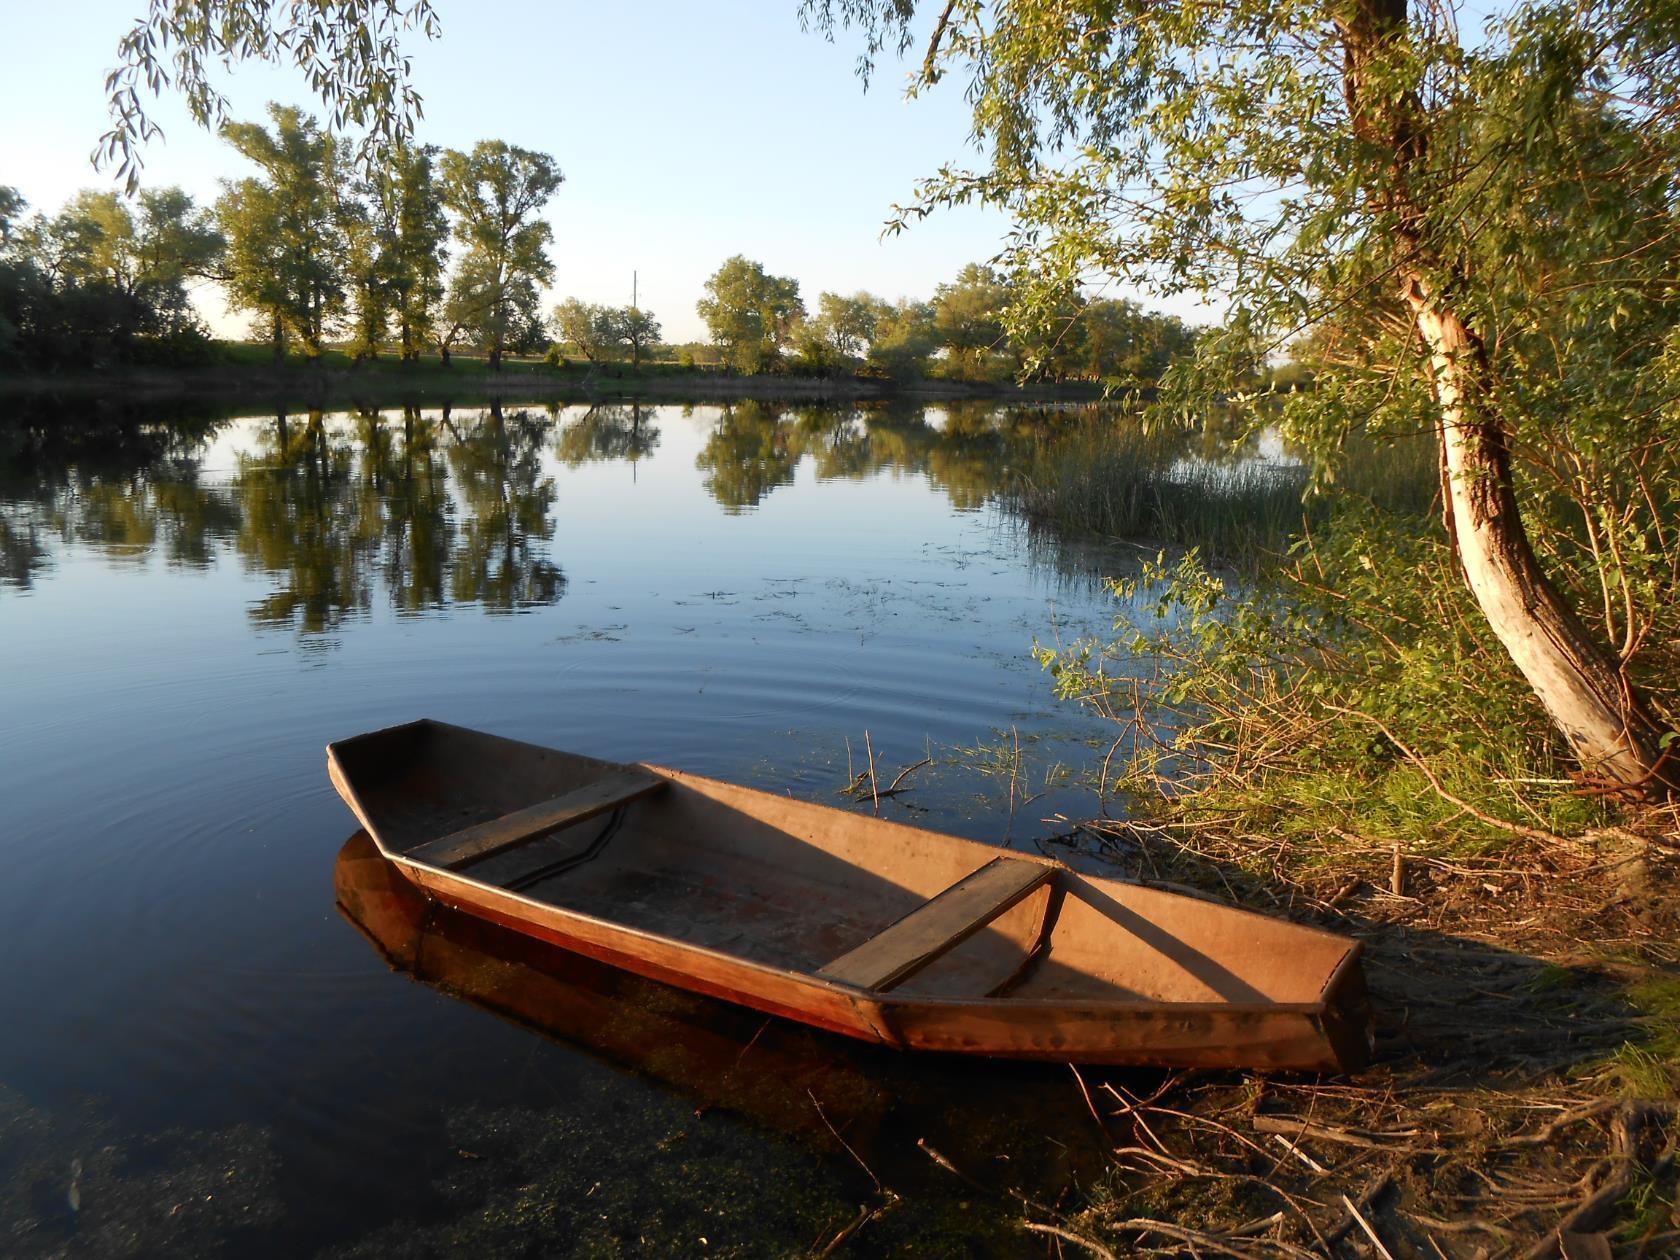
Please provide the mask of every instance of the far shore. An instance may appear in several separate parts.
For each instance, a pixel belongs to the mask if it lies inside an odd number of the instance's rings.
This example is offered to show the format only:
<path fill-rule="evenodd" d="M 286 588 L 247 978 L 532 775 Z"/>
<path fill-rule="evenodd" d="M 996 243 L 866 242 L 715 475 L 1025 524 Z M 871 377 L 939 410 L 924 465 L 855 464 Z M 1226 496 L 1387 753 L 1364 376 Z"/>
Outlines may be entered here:
<path fill-rule="evenodd" d="M 388 358 L 355 364 L 335 356 L 315 363 L 292 362 L 280 367 L 246 361 L 193 367 L 135 367 L 42 374 L 0 375 L 0 399 L 34 402 L 120 401 L 124 404 L 178 401 L 257 401 L 307 405 L 452 401 L 461 398 L 497 398 L 584 403 L 654 399 L 705 403 L 757 399 L 829 401 L 888 400 L 1095 401 L 1103 396 L 1102 386 L 1090 381 L 1021 385 L 931 379 L 900 381 L 856 376 L 742 375 L 714 368 L 686 368 L 667 363 L 644 364 L 638 372 L 626 364 L 552 366 L 541 361 L 517 360 L 492 373 L 483 360 L 458 357 L 448 368 L 433 360 L 407 364 Z"/>

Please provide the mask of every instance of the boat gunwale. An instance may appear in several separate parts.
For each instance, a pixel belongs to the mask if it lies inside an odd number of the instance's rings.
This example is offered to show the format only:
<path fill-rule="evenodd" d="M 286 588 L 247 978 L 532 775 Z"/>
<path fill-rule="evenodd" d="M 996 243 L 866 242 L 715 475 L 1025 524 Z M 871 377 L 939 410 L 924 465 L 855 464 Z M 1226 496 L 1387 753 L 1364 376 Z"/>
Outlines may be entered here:
<path fill-rule="evenodd" d="M 1054 1010 L 1099 1008 L 1119 1012 L 1140 1011 L 1194 1014 L 1286 1014 L 1323 1015 L 1330 1005 L 1326 997 L 1307 1003 L 1261 1002 L 1206 1002 L 1184 1003 L 1152 999 L 1129 1001 L 1100 998 L 1070 998 L 1001 997 L 957 998 L 873 990 L 826 978 L 797 968 L 779 967 L 671 936 L 579 911 L 458 872 L 441 869 L 390 851 L 370 832 L 383 855 L 394 864 L 562 917 L 610 930 L 628 939 L 654 942 L 769 976 L 797 981 L 849 999 L 863 995 L 883 1004 L 974 1009 L 996 1007 L 1001 1009 Z M 1330 973 L 1333 982 L 1357 959 L 1363 944 L 1354 940 Z M 1322 993 L 1332 992 L 1331 981 L 1327 981 Z"/>
<path fill-rule="evenodd" d="M 1348 950 L 1332 969 L 1321 991 L 1319 1004 L 1327 1009 L 1334 1005 L 1333 996 L 1341 990 L 1349 981 L 1349 977 L 1359 965 L 1364 949 L 1364 941 L 1348 937 Z"/>
<path fill-rule="evenodd" d="M 422 726 L 441 727 L 479 735 L 486 733 L 423 717 L 326 745 L 331 778 L 351 797 L 347 802 L 383 856 L 397 866 L 464 886 L 521 905 L 617 933 L 627 940 L 652 942 L 769 977 L 795 981 L 852 1002 L 863 996 L 882 1006 L 913 1006 L 932 1009 L 1055 1011 L 1090 1008 L 1115 1013 L 1259 1015 L 1292 1014 L 1323 1018 L 1333 1006 L 1332 998 L 1363 952 L 1363 942 L 1209 899 L 1193 898 L 1223 912 L 1247 916 L 1272 927 L 1334 939 L 1346 947 L 1329 972 L 1317 1000 L 1310 1002 L 1174 1002 L 1157 999 L 990 997 L 967 998 L 885 992 L 834 980 L 797 968 L 775 966 L 672 936 L 579 911 L 449 869 L 438 867 L 392 850 L 379 833 L 337 755 L 339 745 Z M 1126 885 L 1127 881 L 1083 874 L 1054 859 L 886 819 L 867 819 L 886 828 L 901 828 L 981 851 L 1046 866 L 1077 879 Z M 769 792 L 647 762 L 615 763 L 634 766 L 677 784 L 707 784 L 782 801 Z M 502 736 L 491 737 L 552 753 L 557 750 Z M 1131 883 L 1147 891 L 1184 896 Z M 821 809 L 834 809 L 816 802 L 800 802 Z"/>

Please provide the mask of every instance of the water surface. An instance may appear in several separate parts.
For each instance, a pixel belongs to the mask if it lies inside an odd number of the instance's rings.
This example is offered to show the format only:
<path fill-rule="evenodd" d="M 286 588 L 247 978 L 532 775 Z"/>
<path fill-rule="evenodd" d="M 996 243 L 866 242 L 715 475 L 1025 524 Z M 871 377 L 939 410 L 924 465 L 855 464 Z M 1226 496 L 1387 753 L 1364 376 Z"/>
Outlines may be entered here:
<path fill-rule="evenodd" d="M 883 777 L 930 756 L 884 813 L 994 843 L 1041 845 L 1094 805 L 1080 783 L 1113 732 L 1057 703 L 1029 652 L 1034 640 L 1103 631 L 1114 613 L 1093 578 L 1126 558 L 1089 553 L 1051 565 L 988 503 L 1050 413 L 969 408 L 852 410 L 745 403 L 732 408 L 467 406 L 104 426 L 88 437 L 70 413 L 14 437 L 0 481 L 0 928 L 10 957 L 0 1061 L 0 1220 L 18 1254 L 433 1253 L 467 1247 L 603 1254 L 785 1254 L 834 1235 L 879 1195 L 859 1159 L 905 1198 L 850 1243 L 862 1255 L 940 1238 L 1016 1255 L 1008 1201 L 955 1180 L 915 1145 L 932 1133 L 985 1184 L 1062 1194 L 1101 1140 L 1067 1069 L 904 1060 L 837 1040 L 764 1021 L 590 968 L 549 962 L 554 1027 L 473 998 L 468 976 L 533 966 L 475 939 L 446 991 L 399 976 L 333 908 L 333 859 L 355 825 L 327 783 L 321 747 L 331 739 L 424 715 L 611 759 L 647 760 L 867 811 L 840 792 L 873 752 Z M 659 1060 L 658 1048 L 705 1045 L 709 1063 L 731 1046 L 743 1058 L 700 1077 Z M 763 1079 L 811 1081 L 764 1104 L 743 1068 L 760 1053 Z"/>

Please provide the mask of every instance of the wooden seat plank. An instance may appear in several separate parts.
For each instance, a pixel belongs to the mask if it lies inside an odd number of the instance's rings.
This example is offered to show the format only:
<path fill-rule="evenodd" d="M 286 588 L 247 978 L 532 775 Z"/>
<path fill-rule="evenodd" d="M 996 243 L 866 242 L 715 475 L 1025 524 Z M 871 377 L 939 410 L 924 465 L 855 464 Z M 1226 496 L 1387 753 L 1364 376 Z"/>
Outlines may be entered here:
<path fill-rule="evenodd" d="M 992 922 L 1054 876 L 1056 867 L 999 857 L 966 876 L 846 954 L 822 967 L 816 975 L 876 991 L 890 990 Z"/>
<path fill-rule="evenodd" d="M 409 851 L 405 856 L 443 869 L 459 869 L 632 802 L 665 786 L 667 780 L 641 770 L 625 769 L 563 795 L 427 842 Z"/>

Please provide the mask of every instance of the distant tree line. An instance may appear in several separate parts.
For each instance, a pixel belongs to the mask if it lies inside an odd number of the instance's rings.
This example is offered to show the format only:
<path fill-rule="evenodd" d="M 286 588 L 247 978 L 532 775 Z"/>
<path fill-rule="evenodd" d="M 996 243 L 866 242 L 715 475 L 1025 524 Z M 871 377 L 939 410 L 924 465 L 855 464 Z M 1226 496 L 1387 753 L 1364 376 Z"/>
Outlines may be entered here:
<path fill-rule="evenodd" d="M 391 349 L 405 362 L 433 351 L 446 366 L 456 349 L 478 350 L 496 370 L 506 354 L 570 354 L 593 363 L 668 357 L 693 367 L 702 357 L 743 373 L 860 374 L 896 379 L 930 376 L 995 384 L 1017 378 L 1150 381 L 1193 346 L 1194 332 L 1176 319 L 1147 313 L 1133 303 L 1070 296 L 1035 341 L 1005 331 L 1003 317 L 1018 288 L 1011 278 L 983 264 L 970 264 L 926 301 L 823 292 L 808 311 L 797 282 L 740 255 L 729 259 L 709 279 L 697 308 L 712 336 L 709 355 L 660 347 L 661 324 L 652 311 L 565 299 L 544 316 L 541 295 L 553 279 L 552 228 L 540 215 L 564 178 L 551 156 L 490 139 L 465 152 L 406 142 L 392 147 L 373 173 L 354 162 L 352 148 L 298 108 L 271 104 L 267 123 L 229 122 L 220 133 L 257 173 L 226 181 L 214 206 L 201 207 L 179 187 L 140 191 L 131 201 L 114 192 L 83 191 L 55 214 L 31 213 L 17 190 L 0 185 L 0 366 L 51 371 L 127 363 L 187 363 L 208 359 L 213 345 L 190 300 L 190 285 L 219 282 L 231 308 L 251 316 L 253 334 L 271 345 L 276 364 L 295 351 L 311 359 L 337 344 L 357 363 Z"/>
<path fill-rule="evenodd" d="M 200 207 L 179 188 L 140 192 L 132 204 L 113 192 L 84 191 L 56 214 L 30 214 L 18 190 L 0 186 L 0 365 L 45 369 L 203 357 L 210 341 L 190 302 L 187 285 L 196 279 L 220 282 L 231 308 L 251 315 L 254 330 L 272 344 L 277 363 L 293 348 L 315 358 L 331 342 L 342 342 L 355 360 L 375 358 L 389 345 L 406 361 L 434 348 L 445 363 L 456 346 L 480 348 L 497 368 L 506 352 L 540 351 L 550 343 L 540 311 L 542 289 L 552 280 L 551 228 L 539 215 L 564 178 L 552 157 L 498 141 L 482 141 L 466 152 L 415 144 L 397 145 L 373 175 L 357 166 L 347 145 L 298 108 L 270 105 L 268 124 L 235 121 L 221 128 L 226 141 L 259 169 L 254 176 L 226 181 L 214 207 Z"/>
<path fill-rule="evenodd" d="M 796 279 L 770 274 L 762 264 L 739 255 L 726 260 L 708 280 L 696 310 L 709 328 L 712 357 L 728 368 L 745 374 L 864 375 L 901 380 L 927 377 L 997 384 L 1019 378 L 1130 383 L 1157 380 L 1171 362 L 1192 352 L 1198 332 L 1175 317 L 1148 312 L 1132 301 L 1088 298 L 1072 291 L 1034 337 L 1005 332 L 1004 312 L 1018 291 L 1013 279 L 983 263 L 966 265 L 952 282 L 938 286 L 931 300 L 901 298 L 893 302 L 867 292 L 819 294 L 815 312 L 807 310 Z M 633 309 L 596 306 L 571 298 L 555 307 L 550 324 L 559 344 L 593 363 L 621 356 L 628 345 L 636 362 L 648 348 L 635 342 L 632 328 L 647 315 Z M 697 356 L 691 346 L 676 356 L 692 365 Z M 677 355 L 676 347 L 662 347 L 666 356 Z M 653 322 L 650 337 L 657 341 L 658 325 Z"/>
<path fill-rule="evenodd" d="M 129 203 L 115 193 L 83 191 L 54 216 L 26 216 L 27 204 L 15 189 L 0 186 L 0 366 L 56 367 L 66 364 L 141 360 L 153 354 L 177 360 L 203 355 L 209 344 L 189 300 L 188 282 L 216 267 L 226 244 L 212 217 L 178 189 L 148 190 Z"/>

